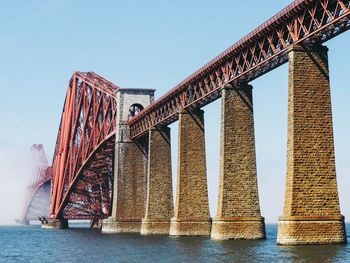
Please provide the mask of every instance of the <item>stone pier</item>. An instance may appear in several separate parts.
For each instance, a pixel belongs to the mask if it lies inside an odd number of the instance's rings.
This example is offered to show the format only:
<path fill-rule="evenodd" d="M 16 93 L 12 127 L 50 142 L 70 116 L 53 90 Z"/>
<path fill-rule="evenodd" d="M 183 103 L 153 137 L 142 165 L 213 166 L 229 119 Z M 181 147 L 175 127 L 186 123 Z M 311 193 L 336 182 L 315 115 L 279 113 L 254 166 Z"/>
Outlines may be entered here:
<path fill-rule="evenodd" d="M 252 94 L 252 86 L 243 83 L 241 86 L 236 86 L 226 85 L 222 91 L 221 122 L 220 157 L 220 170 L 219 193 L 217 213 L 217 217 L 213 219 L 211 238 L 216 240 L 239 239 L 265 239 L 265 231 L 264 218 L 261 217 L 258 193 L 255 147 L 254 124 Z"/>
<path fill-rule="evenodd" d="M 103 222 L 103 232 L 135 232 L 139 233 L 141 228 L 141 221 L 144 216 L 144 208 L 146 177 L 146 169 L 147 157 L 145 151 L 144 145 L 140 143 L 128 142 L 118 142 L 115 149 L 116 154 L 114 175 L 116 178 L 115 182 L 117 185 L 114 190 L 112 217 L 109 221 Z"/>
<path fill-rule="evenodd" d="M 211 225 L 211 220 L 209 211 L 207 185 L 206 162 L 205 142 L 204 121 L 204 113 L 202 110 L 188 111 L 182 110 L 179 114 L 179 129 L 178 152 L 177 188 L 176 199 L 175 214 L 171 221 L 170 230 L 170 235 L 178 236 L 195 235 L 210 235 Z"/>
<path fill-rule="evenodd" d="M 340 213 L 336 176 L 333 135 L 332 115 L 329 78 L 327 48 L 323 46 L 306 47 L 295 45 L 289 49 L 289 82 L 287 164 L 286 189 L 283 215 L 279 219 L 277 243 L 281 245 L 328 244 L 345 243 L 346 239 L 344 223 L 344 218 Z"/>
<path fill-rule="evenodd" d="M 67 229 L 68 227 L 68 220 L 66 219 L 48 219 L 47 222 L 42 222 L 41 228 L 52 229 Z"/>
<path fill-rule="evenodd" d="M 117 99 L 117 108 L 115 153 L 114 170 L 114 187 L 113 196 L 112 215 L 107 219 L 103 220 L 102 227 L 102 232 L 108 233 L 135 232 L 139 233 L 141 229 L 141 222 L 145 215 L 146 186 L 147 182 L 147 155 L 148 139 L 145 138 L 140 141 L 130 141 L 130 129 L 127 122 L 134 110 L 136 105 L 141 109 L 153 102 L 154 96 L 154 90 L 142 89 L 119 89 L 116 91 Z"/>
<path fill-rule="evenodd" d="M 159 128 L 151 128 L 149 131 L 148 160 L 147 185 L 147 196 L 145 217 L 142 221 L 141 232 L 142 235 L 153 234 L 169 234 L 170 220 L 173 215 L 173 199 L 172 180 L 171 157 L 170 128 L 166 127 L 161 127 Z"/>

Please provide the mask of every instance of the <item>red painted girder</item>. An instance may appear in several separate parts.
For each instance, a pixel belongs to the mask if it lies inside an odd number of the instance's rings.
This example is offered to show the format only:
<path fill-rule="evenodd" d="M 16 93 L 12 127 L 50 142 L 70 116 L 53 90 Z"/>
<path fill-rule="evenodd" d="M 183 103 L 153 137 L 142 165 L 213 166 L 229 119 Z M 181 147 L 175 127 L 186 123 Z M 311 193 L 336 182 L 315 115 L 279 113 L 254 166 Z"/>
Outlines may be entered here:
<path fill-rule="evenodd" d="M 114 134 L 112 134 L 104 140 L 101 144 L 96 146 L 94 151 L 90 154 L 86 160 L 75 174 L 73 180 L 70 181 L 66 192 L 63 200 L 60 204 L 59 208 L 57 211 L 57 217 L 61 217 L 70 218 L 69 215 L 73 215 L 72 218 L 74 217 L 74 213 L 67 208 L 67 204 L 71 204 L 73 206 L 78 203 L 76 199 L 72 199 L 71 196 L 73 193 L 77 193 L 78 188 L 77 185 L 84 185 L 84 190 L 97 184 L 103 188 L 102 194 L 100 188 L 98 193 L 101 197 L 108 198 L 108 208 L 111 204 L 112 196 L 112 187 L 103 187 L 102 184 L 107 185 L 111 185 L 113 180 L 112 174 L 113 168 L 112 166 L 114 153 Z M 97 170 L 91 170 L 91 166 L 97 162 L 101 166 L 105 168 L 110 168 L 106 171 L 103 171 L 101 168 Z M 104 153 L 104 157 L 99 160 L 96 157 L 96 153 L 103 149 L 108 149 L 108 151 Z M 93 178 L 92 180 L 84 180 L 84 177 Z M 89 193 L 94 194 L 91 190 Z M 92 205 L 96 205 L 94 201 Z M 87 173 L 91 171 L 90 175 Z M 87 198 L 90 196 L 86 196 Z"/>
<path fill-rule="evenodd" d="M 75 71 L 69 83 L 56 144 L 52 167 L 53 175 L 53 181 L 50 208 L 50 218 L 65 218 L 72 219 L 77 217 L 92 215 L 96 219 L 108 216 L 112 198 L 112 168 L 113 146 L 115 134 L 116 104 L 116 97 L 115 92 L 119 87 L 110 82 L 93 72 L 83 73 Z M 94 169 L 98 160 L 101 170 Z"/>
<path fill-rule="evenodd" d="M 199 108 L 221 97 L 221 87 L 229 83 L 238 84 L 250 81 L 285 63 L 288 59 L 287 54 L 288 48 L 293 44 L 320 44 L 349 29 L 350 25 L 350 0 L 297 0 L 291 4 L 215 58 L 183 81 L 130 120 L 131 135 L 133 139 L 144 136 L 150 127 L 167 125 L 177 120 L 179 110 L 184 109 Z"/>

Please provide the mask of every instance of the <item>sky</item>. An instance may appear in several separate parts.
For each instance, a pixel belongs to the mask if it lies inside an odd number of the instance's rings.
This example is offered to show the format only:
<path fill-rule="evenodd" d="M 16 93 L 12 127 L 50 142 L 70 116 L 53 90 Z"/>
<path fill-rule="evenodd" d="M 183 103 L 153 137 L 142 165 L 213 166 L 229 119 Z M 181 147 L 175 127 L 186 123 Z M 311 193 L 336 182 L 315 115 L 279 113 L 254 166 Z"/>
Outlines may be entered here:
<path fill-rule="evenodd" d="M 0 207 L 0 224 L 14 224 L 14 219 L 19 217 L 24 203 L 26 186 L 31 178 L 30 146 L 35 143 L 42 143 L 51 162 L 68 82 L 74 71 L 94 71 L 121 87 L 134 88 L 155 88 L 157 99 L 181 81 L 289 4 L 290 0 L 248 1 L 210 0 L 144 1 L 90 1 L 46 0 L 18 1 L 2 0 L 0 11 Z M 268 223 L 275 223 L 283 212 L 286 168 L 288 68 L 286 64 L 251 82 L 253 90 L 257 165 L 260 205 L 262 215 Z M 346 32 L 324 44 L 329 47 L 329 60 L 338 188 L 342 215 L 350 222 L 350 157 L 349 121 L 350 105 L 348 101 L 350 97 L 349 77 L 350 73 L 349 60 L 350 32 Z M 211 216 L 216 217 L 219 171 L 220 99 L 204 107 L 209 200 Z M 178 122 L 170 126 L 172 130 L 173 183 L 175 189 L 176 181 L 177 135 Z"/>

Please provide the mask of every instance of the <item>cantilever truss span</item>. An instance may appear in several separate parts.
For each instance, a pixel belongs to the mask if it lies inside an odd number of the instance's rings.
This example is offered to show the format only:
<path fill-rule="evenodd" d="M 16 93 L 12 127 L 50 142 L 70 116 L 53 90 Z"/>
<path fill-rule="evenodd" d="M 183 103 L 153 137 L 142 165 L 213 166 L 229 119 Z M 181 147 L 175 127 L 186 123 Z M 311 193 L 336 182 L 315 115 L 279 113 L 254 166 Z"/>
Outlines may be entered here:
<path fill-rule="evenodd" d="M 183 109 L 199 108 L 221 97 L 221 87 L 228 83 L 237 84 L 250 81 L 287 62 L 288 58 L 287 53 L 289 47 L 293 44 L 320 44 L 349 29 L 350 25 L 350 0 L 297 0 L 250 33 L 179 84 L 136 116 L 129 121 L 133 140 L 145 135 L 150 127 L 167 125 L 177 120 L 179 111 Z"/>
<path fill-rule="evenodd" d="M 50 207 L 50 218 L 81 219 L 98 219 L 105 218 L 110 214 L 112 197 L 114 146 L 115 137 L 116 101 L 115 92 L 119 87 L 93 72 L 84 73 L 80 72 L 75 72 L 70 80 L 64 106 L 53 159 L 53 176 L 52 195 Z"/>
<path fill-rule="evenodd" d="M 32 176 L 32 181 L 27 188 L 27 193 L 26 202 L 19 221 L 21 223 L 29 223 L 30 220 L 38 220 L 39 217 L 49 217 L 50 190 L 52 177 L 51 169 L 49 166 L 45 152 L 42 144 L 34 144 L 31 148 L 32 161 L 33 165 Z"/>

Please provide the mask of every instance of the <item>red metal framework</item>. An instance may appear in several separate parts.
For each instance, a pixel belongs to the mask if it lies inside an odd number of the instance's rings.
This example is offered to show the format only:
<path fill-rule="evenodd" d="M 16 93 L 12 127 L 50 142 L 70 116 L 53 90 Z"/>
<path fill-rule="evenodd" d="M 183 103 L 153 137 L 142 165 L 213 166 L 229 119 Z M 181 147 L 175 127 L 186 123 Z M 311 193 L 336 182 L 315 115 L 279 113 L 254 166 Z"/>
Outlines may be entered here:
<path fill-rule="evenodd" d="M 41 191 L 45 184 L 51 184 L 52 177 L 51 168 L 48 163 L 46 155 L 42 144 L 35 144 L 31 147 L 32 161 L 33 166 L 32 175 L 32 181 L 27 188 L 27 195 L 26 202 L 19 221 L 22 223 L 31 220 L 37 220 L 39 216 L 48 216 L 49 191 L 46 196 L 44 191 Z M 40 200 L 42 199 L 48 199 L 46 200 Z"/>
<path fill-rule="evenodd" d="M 84 73 L 75 71 L 71 79 L 70 79 L 58 134 L 53 160 L 53 184 L 51 189 L 50 218 L 83 219 L 99 219 L 108 217 L 111 210 L 113 173 L 113 161 L 115 136 L 116 102 L 115 92 L 119 87 L 110 82 L 93 72 Z"/>
<path fill-rule="evenodd" d="M 350 0 L 297 0 L 183 81 L 155 102 L 143 110 L 136 105 L 131 108 L 129 124 L 131 128 L 131 134 L 133 139 L 144 136 L 150 127 L 170 124 L 178 119 L 178 112 L 182 109 L 199 108 L 221 97 L 221 86 L 230 83 L 238 84 L 250 81 L 283 64 L 288 60 L 287 51 L 292 44 L 320 44 L 345 31 L 350 28 Z M 75 72 L 69 83 L 56 144 L 52 168 L 53 183 L 51 190 L 50 217 L 55 218 L 78 219 L 100 219 L 108 217 L 111 211 L 112 195 L 114 147 L 116 123 L 116 100 L 115 91 L 120 88 L 93 72 L 84 73 Z"/>
<path fill-rule="evenodd" d="M 237 84 L 250 81 L 285 63 L 288 59 L 287 52 L 289 47 L 293 44 L 320 44 L 349 29 L 350 25 L 350 0 L 297 0 L 222 53 L 182 82 L 130 120 L 131 136 L 135 139 L 145 135 L 150 127 L 170 124 L 178 119 L 178 114 L 181 109 L 188 109 L 201 107 L 221 97 L 221 87 L 226 84 L 231 83 Z"/>

